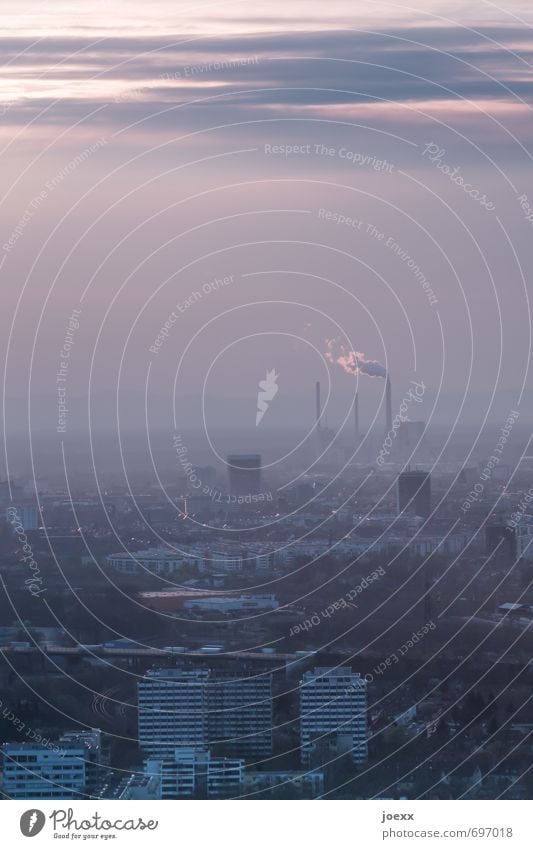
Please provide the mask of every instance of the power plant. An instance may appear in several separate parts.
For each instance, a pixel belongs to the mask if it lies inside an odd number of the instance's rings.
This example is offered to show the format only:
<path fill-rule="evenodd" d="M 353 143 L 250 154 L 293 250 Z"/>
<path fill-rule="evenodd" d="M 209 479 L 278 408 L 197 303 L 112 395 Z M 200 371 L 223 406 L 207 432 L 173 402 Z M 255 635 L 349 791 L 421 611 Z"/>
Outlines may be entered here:
<path fill-rule="evenodd" d="M 320 381 L 316 381 L 315 386 L 315 411 L 316 433 L 316 441 L 319 452 L 322 448 L 327 434 L 333 435 L 322 422 L 321 391 L 321 386 Z M 386 419 L 385 424 L 385 434 L 388 434 L 392 427 L 392 390 L 390 377 L 387 375 L 386 380 L 385 415 Z M 358 446 L 361 441 L 360 415 L 360 408 L 359 391 L 356 390 L 354 398 L 354 418 L 353 420 L 355 445 Z"/>
<path fill-rule="evenodd" d="M 357 378 L 360 375 L 366 375 L 371 378 L 380 378 L 386 380 L 385 393 L 385 414 L 386 418 L 385 437 L 392 429 L 393 422 L 392 409 L 392 391 L 390 377 L 384 365 L 377 360 L 370 359 L 360 351 L 350 350 L 338 339 L 327 339 L 326 343 L 327 349 L 324 355 L 326 360 L 341 367 L 344 372 Z M 354 425 L 356 446 L 360 441 L 359 404 L 358 392 L 356 387 L 354 402 Z M 317 381 L 317 418 L 320 410 L 320 385 Z"/>

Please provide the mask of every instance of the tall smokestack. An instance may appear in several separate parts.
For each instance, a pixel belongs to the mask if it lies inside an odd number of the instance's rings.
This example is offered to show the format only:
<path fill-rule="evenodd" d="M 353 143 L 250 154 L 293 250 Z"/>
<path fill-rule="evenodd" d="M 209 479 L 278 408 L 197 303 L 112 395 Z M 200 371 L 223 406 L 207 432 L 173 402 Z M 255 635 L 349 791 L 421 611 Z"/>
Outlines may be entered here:
<path fill-rule="evenodd" d="M 358 392 L 356 392 L 354 402 L 354 419 L 355 435 L 356 445 L 358 445 L 360 441 L 360 435 L 359 412 L 359 405 Z"/>
<path fill-rule="evenodd" d="M 318 380 L 316 383 L 316 431 L 315 436 L 317 456 L 318 460 L 320 458 L 322 450 L 322 444 L 321 413 L 321 390 L 320 383 Z"/>
<path fill-rule="evenodd" d="M 392 428 L 392 395 L 391 384 L 389 376 L 387 376 L 386 385 L 386 432 L 388 433 Z"/>

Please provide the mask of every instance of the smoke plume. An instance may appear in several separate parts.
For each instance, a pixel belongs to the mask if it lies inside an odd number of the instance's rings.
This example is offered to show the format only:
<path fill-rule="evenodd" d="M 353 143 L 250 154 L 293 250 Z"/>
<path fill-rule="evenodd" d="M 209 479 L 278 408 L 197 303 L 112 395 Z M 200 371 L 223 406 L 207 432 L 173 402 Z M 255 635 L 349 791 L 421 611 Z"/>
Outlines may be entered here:
<path fill-rule="evenodd" d="M 326 340 L 327 350 L 325 354 L 326 359 L 331 363 L 335 363 L 341 366 L 346 373 L 356 376 L 361 375 L 366 375 L 373 378 L 380 378 L 384 379 L 388 376 L 385 368 L 379 361 L 368 359 L 364 353 L 356 351 L 349 350 L 340 343 L 338 339 Z"/>

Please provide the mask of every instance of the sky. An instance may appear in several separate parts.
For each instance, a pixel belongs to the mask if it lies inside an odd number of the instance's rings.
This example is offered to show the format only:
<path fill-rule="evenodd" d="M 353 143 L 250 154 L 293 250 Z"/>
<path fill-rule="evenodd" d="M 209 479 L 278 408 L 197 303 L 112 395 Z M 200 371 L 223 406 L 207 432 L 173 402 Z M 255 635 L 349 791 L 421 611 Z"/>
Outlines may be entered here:
<path fill-rule="evenodd" d="M 423 3 L 288 2 L 182 3 L 97 0 L 93 3 L 6 1 L 0 15 L 1 274 L 4 294 L 0 328 L 5 353 L 6 428 L 16 430 L 29 414 L 33 427 L 56 430 L 59 389 L 72 427 L 88 416 L 87 398 L 94 424 L 122 422 L 168 427 L 254 425 L 258 382 L 273 368 L 279 373 L 279 392 L 265 428 L 299 424 L 312 416 L 314 384 L 319 379 L 329 399 L 328 422 L 337 425 L 347 416 L 357 386 L 363 399 L 363 418 L 370 425 L 383 403 L 384 381 L 361 374 L 356 380 L 325 357 L 327 338 L 382 364 L 391 377 L 396 405 L 413 380 L 428 386 L 425 415 L 438 422 L 498 420 L 529 398 L 531 221 L 533 11 L 527 2 Z"/>

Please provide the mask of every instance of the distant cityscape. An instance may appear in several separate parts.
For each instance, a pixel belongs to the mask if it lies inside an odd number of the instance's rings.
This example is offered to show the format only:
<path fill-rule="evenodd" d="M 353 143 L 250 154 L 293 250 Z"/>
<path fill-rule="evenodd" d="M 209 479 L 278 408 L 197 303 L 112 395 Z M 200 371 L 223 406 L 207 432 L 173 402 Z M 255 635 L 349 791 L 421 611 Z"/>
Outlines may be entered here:
<path fill-rule="evenodd" d="M 290 486 L 264 468 L 261 454 L 228 455 L 225 468 L 199 465 L 177 479 L 170 502 L 153 491 L 108 490 L 104 493 L 45 491 L 30 495 L 23 481 L 5 480 L 0 486 L 3 511 L 0 570 L 5 590 L 0 631 L 2 698 L 0 714 L 3 794 L 12 799 L 349 798 L 522 798 L 529 790 L 530 737 L 532 732 L 530 642 L 533 600 L 527 589 L 533 570 L 533 511 L 528 513 L 530 461 L 510 454 L 505 465 L 493 450 L 467 465 L 437 463 L 423 421 L 403 423 L 387 463 L 370 462 L 372 449 L 337 473 L 338 450 L 354 453 L 352 443 L 328 454 L 317 385 L 317 438 L 310 449 L 313 469 L 299 476 L 290 464 L 285 470 Z M 197 492 L 195 476 L 209 489 L 231 497 L 221 501 Z M 135 505 L 138 498 L 150 522 L 150 533 Z M 385 434 L 392 427 L 388 404 Z M 364 436 L 355 428 L 355 449 Z M 268 491 L 269 501 L 252 497 Z"/>
<path fill-rule="evenodd" d="M 402 2 L 224 2 L 4 0 L 1 7 L 0 142 L 1 423 L 0 478 L 0 801 L 8 801 L 4 842 L 69 839 L 180 840 L 201 834 L 207 844 L 272 846 L 274 826 L 257 831 L 256 809 L 216 805 L 217 816 L 199 821 L 197 805 L 168 805 L 173 801 L 349 801 L 353 830 L 322 808 L 282 822 L 282 841 L 319 845 L 351 841 L 365 849 L 405 839 L 528 844 L 527 800 L 533 798 L 533 426 L 532 315 L 533 3 L 428 0 L 420 7 Z"/>

